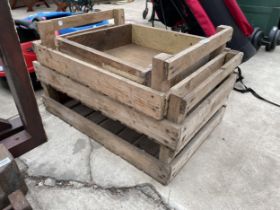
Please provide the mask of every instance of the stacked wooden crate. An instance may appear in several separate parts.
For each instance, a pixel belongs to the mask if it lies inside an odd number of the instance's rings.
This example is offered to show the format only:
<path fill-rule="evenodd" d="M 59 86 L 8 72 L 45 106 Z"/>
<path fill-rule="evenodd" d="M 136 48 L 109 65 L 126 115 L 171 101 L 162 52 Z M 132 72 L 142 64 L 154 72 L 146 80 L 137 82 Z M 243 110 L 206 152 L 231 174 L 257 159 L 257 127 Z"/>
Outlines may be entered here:
<path fill-rule="evenodd" d="M 43 85 L 45 91 L 44 102 L 48 110 L 94 139 L 116 154 L 125 159 L 163 184 L 167 184 L 177 173 L 221 120 L 225 109 L 226 102 L 235 82 L 234 70 L 241 62 L 243 53 L 225 49 L 225 45 L 232 37 L 232 28 L 225 26 L 218 27 L 218 32 L 210 38 L 206 38 L 148 27 L 134 24 L 125 24 L 123 10 L 111 10 L 92 14 L 87 14 L 42 22 L 38 26 L 42 40 L 33 43 L 39 61 L 34 63 L 37 75 Z M 106 19 L 114 19 L 114 25 L 75 33 L 60 37 L 55 36 L 55 31 L 64 28 L 100 21 Z"/>

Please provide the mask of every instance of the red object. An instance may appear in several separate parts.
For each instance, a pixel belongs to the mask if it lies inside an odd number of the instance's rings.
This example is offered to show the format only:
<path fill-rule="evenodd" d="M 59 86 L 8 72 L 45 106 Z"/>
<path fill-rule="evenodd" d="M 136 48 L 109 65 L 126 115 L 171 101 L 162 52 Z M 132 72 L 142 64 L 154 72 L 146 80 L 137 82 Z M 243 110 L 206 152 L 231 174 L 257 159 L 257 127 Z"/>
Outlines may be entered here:
<path fill-rule="evenodd" d="M 34 52 L 32 46 L 32 41 L 29 42 L 21 43 L 21 48 L 27 68 L 27 69 L 29 73 L 33 73 L 34 72 L 33 61 L 37 60 L 36 54 Z M 5 77 L 5 73 L 4 71 L 0 71 L 0 78 L 3 77 Z M 0 68 L 3 68 L 2 62 L 0 58 Z"/>
<path fill-rule="evenodd" d="M 32 41 L 30 42 L 26 42 L 21 44 L 21 47 L 23 55 L 25 59 L 26 64 L 28 72 L 31 73 L 35 72 L 34 71 L 33 63 L 32 62 L 36 60 L 37 60 L 36 54 L 34 52 L 32 46 Z"/>
<path fill-rule="evenodd" d="M 246 37 L 248 37 L 252 34 L 254 30 L 253 28 L 247 19 L 236 1 L 237 0 L 224 0 L 227 7 L 231 14 L 234 19 L 234 20 Z"/>
<path fill-rule="evenodd" d="M 200 0 L 185 0 L 186 3 L 190 9 L 201 27 L 204 32 L 207 37 L 214 35 L 216 33 L 216 29 L 214 25 L 208 16 L 204 9 L 201 5 L 199 1 Z"/>
<path fill-rule="evenodd" d="M 5 73 L 3 69 L 3 63 L 0 57 L 0 78 L 5 77 Z"/>

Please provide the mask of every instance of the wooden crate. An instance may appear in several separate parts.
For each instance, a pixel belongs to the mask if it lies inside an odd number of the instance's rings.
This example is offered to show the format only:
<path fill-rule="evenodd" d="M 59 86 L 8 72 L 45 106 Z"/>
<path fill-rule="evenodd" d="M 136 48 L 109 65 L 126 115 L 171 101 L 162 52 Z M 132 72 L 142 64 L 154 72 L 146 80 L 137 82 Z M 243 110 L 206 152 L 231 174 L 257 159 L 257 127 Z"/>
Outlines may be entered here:
<path fill-rule="evenodd" d="M 226 101 L 235 81 L 233 71 L 240 63 L 242 59 L 242 53 L 225 49 L 226 42 L 230 40 L 232 35 L 232 28 L 225 26 L 219 27 L 217 33 L 208 39 L 196 36 L 131 24 L 124 24 L 124 17 L 123 10 L 112 10 L 92 14 L 88 14 L 46 21 L 38 24 L 42 41 L 35 41 L 34 45 L 38 60 L 34 64 L 38 78 L 43 84 L 45 95 L 44 100 L 47 107 L 50 111 L 101 143 L 107 148 L 146 172 L 165 185 L 170 181 L 222 118 Z M 96 22 L 105 19 L 114 19 L 114 24 L 102 28 L 89 30 L 60 37 L 54 35 L 55 31 L 64 28 Z M 73 108 L 64 103 L 71 101 L 68 97 L 76 100 L 92 112 L 84 114 L 76 113 Z M 88 118 L 92 113 L 101 112 L 109 121 L 109 128 Z M 113 132 L 109 130 L 118 123 L 126 129 L 133 130 L 134 134 L 126 142 L 126 137 L 120 135 L 123 131 Z M 150 153 L 137 145 L 144 143 L 156 145 L 156 152 Z M 141 137 L 136 138 L 136 133 L 146 138 Z"/>

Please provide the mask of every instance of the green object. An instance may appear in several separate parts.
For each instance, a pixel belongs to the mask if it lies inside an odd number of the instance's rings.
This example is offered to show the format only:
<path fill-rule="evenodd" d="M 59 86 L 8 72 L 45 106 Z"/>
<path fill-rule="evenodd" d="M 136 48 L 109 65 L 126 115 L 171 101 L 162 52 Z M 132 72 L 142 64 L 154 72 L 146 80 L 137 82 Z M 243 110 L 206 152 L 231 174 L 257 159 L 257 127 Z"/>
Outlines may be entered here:
<path fill-rule="evenodd" d="M 280 27 L 280 0 L 238 0 L 238 2 L 241 8 L 245 14 L 249 21 L 253 26 L 254 27 L 259 27 L 268 35 L 273 26 L 278 26 L 279 29 Z"/>

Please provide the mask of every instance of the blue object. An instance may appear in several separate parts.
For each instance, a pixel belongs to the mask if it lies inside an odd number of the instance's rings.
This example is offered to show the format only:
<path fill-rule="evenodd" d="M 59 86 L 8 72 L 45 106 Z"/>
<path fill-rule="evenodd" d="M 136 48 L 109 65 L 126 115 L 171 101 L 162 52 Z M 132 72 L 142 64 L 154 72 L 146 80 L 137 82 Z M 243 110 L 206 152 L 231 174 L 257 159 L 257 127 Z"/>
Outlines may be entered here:
<path fill-rule="evenodd" d="M 47 20 L 64 17 L 81 14 L 83 13 L 62 12 L 40 12 L 33 15 L 31 15 L 21 20 L 29 21 L 31 22 L 36 18 Z M 104 20 L 96 23 L 75 27 L 63 29 L 59 31 L 60 36 L 61 35 L 69 33 L 78 31 L 83 30 L 94 28 L 110 24 L 108 20 Z"/>

